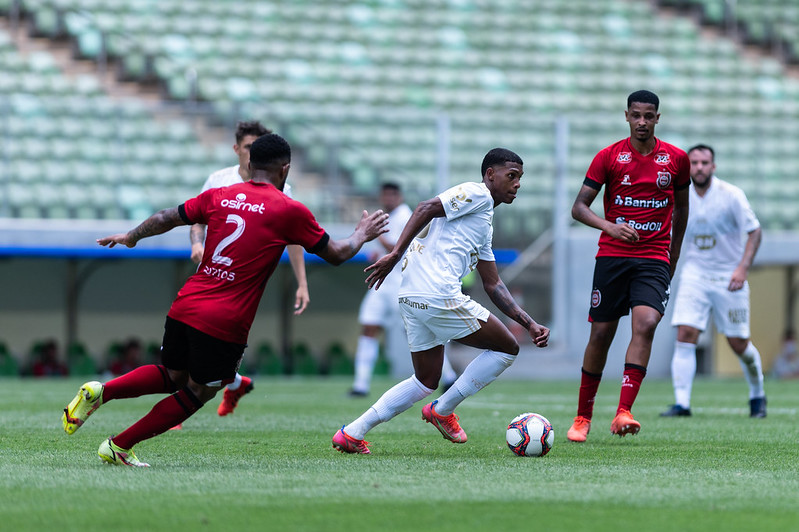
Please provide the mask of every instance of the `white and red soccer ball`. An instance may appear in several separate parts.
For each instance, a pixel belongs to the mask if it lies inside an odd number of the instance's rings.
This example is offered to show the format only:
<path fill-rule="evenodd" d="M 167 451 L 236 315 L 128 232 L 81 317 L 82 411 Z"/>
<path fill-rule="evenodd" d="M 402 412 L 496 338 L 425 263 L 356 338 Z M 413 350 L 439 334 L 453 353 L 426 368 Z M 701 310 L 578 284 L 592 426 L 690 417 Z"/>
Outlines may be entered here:
<path fill-rule="evenodd" d="M 506 442 L 513 453 L 519 456 L 545 456 L 550 450 L 554 442 L 554 430 L 550 422 L 542 415 L 535 413 L 524 413 L 514 418 L 507 427 Z"/>

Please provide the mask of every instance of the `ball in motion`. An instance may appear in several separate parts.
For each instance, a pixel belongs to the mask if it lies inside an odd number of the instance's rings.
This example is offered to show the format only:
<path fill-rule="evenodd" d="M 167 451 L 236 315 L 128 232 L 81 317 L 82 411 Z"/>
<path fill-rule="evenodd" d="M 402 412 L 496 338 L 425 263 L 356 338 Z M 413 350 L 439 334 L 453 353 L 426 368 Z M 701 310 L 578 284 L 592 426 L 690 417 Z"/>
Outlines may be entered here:
<path fill-rule="evenodd" d="M 506 442 L 513 453 L 520 456 L 545 456 L 550 450 L 554 442 L 554 430 L 550 422 L 542 415 L 535 413 L 523 413 L 513 419 L 507 427 L 506 436 Z"/>

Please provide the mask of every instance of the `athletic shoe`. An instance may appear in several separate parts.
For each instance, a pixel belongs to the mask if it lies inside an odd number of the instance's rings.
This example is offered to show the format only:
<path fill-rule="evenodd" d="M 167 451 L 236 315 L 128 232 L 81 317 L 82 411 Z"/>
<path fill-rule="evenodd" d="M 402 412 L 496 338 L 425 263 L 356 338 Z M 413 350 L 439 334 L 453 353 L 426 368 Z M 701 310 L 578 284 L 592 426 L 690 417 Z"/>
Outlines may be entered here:
<path fill-rule="evenodd" d="M 372 454 L 368 448 L 369 442 L 353 438 L 344 432 L 344 425 L 342 428 L 336 432 L 332 440 L 333 448 L 343 453 L 358 454 Z"/>
<path fill-rule="evenodd" d="M 170 428 L 169 430 L 182 430 L 182 423 L 180 423 Z"/>
<path fill-rule="evenodd" d="M 667 410 L 659 414 L 662 417 L 686 417 L 692 415 L 690 408 L 686 408 L 678 404 L 674 404 Z"/>
<path fill-rule="evenodd" d="M 227 388 L 224 390 L 223 399 L 219 406 L 217 411 L 219 416 L 225 416 L 232 413 L 237 406 L 238 401 L 246 394 L 252 391 L 254 387 L 251 378 L 242 375 L 242 381 L 238 389 L 232 391 Z"/>
<path fill-rule="evenodd" d="M 104 461 L 113 465 L 124 465 L 136 467 L 150 467 L 150 465 L 139 460 L 136 456 L 132 449 L 123 449 L 115 444 L 109 437 L 108 439 L 103 441 L 98 450 L 98 456 Z"/>
<path fill-rule="evenodd" d="M 629 410 L 621 410 L 615 417 L 612 422 L 610 430 L 612 434 L 616 434 L 622 437 L 627 434 L 637 434 L 641 427 L 640 423 L 635 420 Z"/>
<path fill-rule="evenodd" d="M 369 393 L 368 391 L 358 390 L 354 388 L 352 388 L 348 393 L 349 396 L 353 398 L 360 398 L 367 397 Z"/>
<path fill-rule="evenodd" d="M 446 416 L 442 416 L 436 413 L 434 408 L 438 401 L 437 400 L 424 406 L 422 412 L 422 419 L 429 423 L 431 423 L 440 431 L 444 438 L 455 443 L 465 443 L 467 440 L 467 435 L 458 423 L 459 417 L 453 413 Z"/>
<path fill-rule="evenodd" d="M 585 442 L 591 426 L 591 420 L 583 416 L 576 416 L 572 425 L 567 432 L 567 439 L 574 442 Z"/>
<path fill-rule="evenodd" d="M 91 381 L 82 385 L 79 391 L 75 397 L 64 410 L 62 417 L 63 426 L 66 433 L 71 435 L 83 425 L 86 420 L 102 403 L 102 395 L 104 387 L 100 382 L 95 381 Z"/>
<path fill-rule="evenodd" d="M 754 398 L 750 399 L 750 417 L 755 418 L 765 418 L 767 415 L 766 407 L 767 401 L 765 395 L 764 397 Z"/>

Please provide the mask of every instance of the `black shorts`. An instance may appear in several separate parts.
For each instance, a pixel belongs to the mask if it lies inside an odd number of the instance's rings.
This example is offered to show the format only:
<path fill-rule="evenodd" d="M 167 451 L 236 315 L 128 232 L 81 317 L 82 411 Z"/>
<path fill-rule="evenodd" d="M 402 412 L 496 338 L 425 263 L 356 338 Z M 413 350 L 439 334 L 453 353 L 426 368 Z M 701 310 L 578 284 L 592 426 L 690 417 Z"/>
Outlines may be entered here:
<path fill-rule="evenodd" d="M 670 293 L 670 265 L 665 261 L 653 259 L 622 257 L 597 257 L 594 272 L 589 321 L 596 322 L 606 322 L 615 321 L 628 314 L 632 307 L 643 305 L 651 307 L 664 314 Z"/>
<path fill-rule="evenodd" d="M 227 384 L 233 381 L 240 365 L 246 345 L 223 341 L 167 316 L 165 326 L 165 331 L 161 348 L 162 364 L 169 369 L 179 371 L 188 371 L 193 381 L 202 384 L 214 386 Z"/>

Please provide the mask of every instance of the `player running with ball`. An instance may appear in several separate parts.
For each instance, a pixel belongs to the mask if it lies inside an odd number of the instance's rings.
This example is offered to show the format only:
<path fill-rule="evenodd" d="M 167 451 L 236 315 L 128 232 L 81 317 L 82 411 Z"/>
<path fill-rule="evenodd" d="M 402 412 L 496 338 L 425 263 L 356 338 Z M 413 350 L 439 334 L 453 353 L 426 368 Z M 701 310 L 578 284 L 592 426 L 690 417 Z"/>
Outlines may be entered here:
<path fill-rule="evenodd" d="M 437 400 L 422 407 L 422 418 L 436 427 L 446 439 L 455 443 L 466 443 L 467 436 L 453 411 L 464 400 L 492 382 L 513 363 L 520 348 L 514 336 L 498 318 L 462 292 L 461 280 L 474 268 L 478 271 L 487 295 L 500 310 L 525 328 L 537 347 L 546 347 L 550 330 L 535 322 L 515 301 L 499 277 L 492 249 L 494 207 L 515 200 L 523 172 L 523 162 L 517 154 L 502 148 L 495 148 L 486 155 L 482 164 L 482 182 L 463 183 L 419 204 L 405 227 L 392 251 L 366 269 L 368 286 L 377 289 L 398 262 L 402 259 L 402 282 L 398 297 L 412 356 L 414 375 L 392 387 L 358 418 L 335 433 L 332 442 L 337 450 L 348 453 L 371 454 L 364 436 L 369 430 L 409 409 L 436 389 L 441 377 L 445 343 L 453 340 L 484 351 L 472 361 L 449 389 Z"/>

